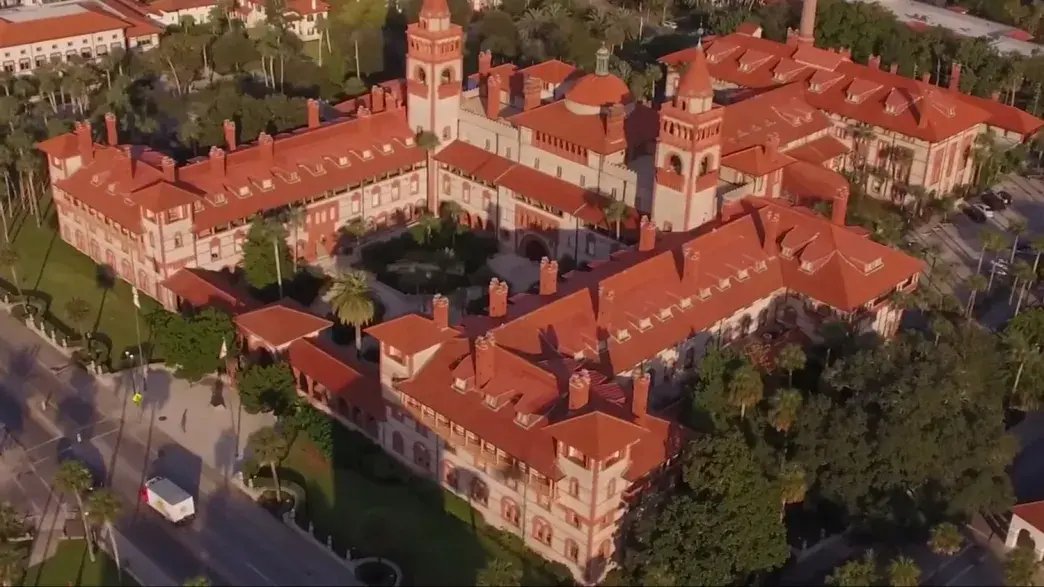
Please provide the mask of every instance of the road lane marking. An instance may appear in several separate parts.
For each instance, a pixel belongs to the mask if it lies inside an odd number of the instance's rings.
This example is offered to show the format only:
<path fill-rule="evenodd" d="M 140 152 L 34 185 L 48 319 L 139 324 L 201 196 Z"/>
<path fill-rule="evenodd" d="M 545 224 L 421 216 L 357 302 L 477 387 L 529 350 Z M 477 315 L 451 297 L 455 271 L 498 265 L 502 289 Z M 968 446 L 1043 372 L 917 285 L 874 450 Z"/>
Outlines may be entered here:
<path fill-rule="evenodd" d="M 248 561 L 243 561 L 246 566 L 248 567 L 260 577 L 266 581 L 270 585 L 274 587 L 278 584 L 273 582 L 269 578 Z"/>

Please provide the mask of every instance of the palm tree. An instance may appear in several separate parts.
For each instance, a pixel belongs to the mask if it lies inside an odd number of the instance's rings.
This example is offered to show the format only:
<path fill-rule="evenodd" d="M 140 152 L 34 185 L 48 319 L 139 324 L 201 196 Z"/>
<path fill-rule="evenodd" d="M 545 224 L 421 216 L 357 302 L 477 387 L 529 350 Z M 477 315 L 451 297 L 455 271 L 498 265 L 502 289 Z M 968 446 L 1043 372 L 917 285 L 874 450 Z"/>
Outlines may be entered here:
<path fill-rule="evenodd" d="M 853 152 L 853 169 L 863 170 L 868 156 L 869 143 L 876 137 L 873 127 L 865 123 L 861 122 L 848 127 L 848 133 L 853 142 L 854 147 Z"/>
<path fill-rule="evenodd" d="M 1005 329 L 1003 337 L 1007 351 L 1007 358 L 1009 363 L 1017 366 L 1012 377 L 1012 387 L 1009 393 L 1013 404 L 1026 412 L 1036 409 L 1038 403 L 1036 391 L 1033 386 L 1025 390 L 1020 390 L 1020 384 L 1027 363 L 1038 362 L 1041 358 L 1040 349 L 1022 329 L 1014 328 Z"/>
<path fill-rule="evenodd" d="M 1004 563 L 1004 583 L 1010 587 L 1031 587 L 1037 585 L 1036 579 L 1040 566 L 1035 550 L 1031 547 L 1023 546 L 1017 546 L 1007 554 Z"/>
<path fill-rule="evenodd" d="M 356 353 L 361 356 L 362 328 L 373 321 L 375 313 L 375 305 L 369 285 L 367 275 L 361 271 L 353 270 L 338 275 L 330 287 L 330 303 L 334 313 L 343 324 L 352 326 L 355 330 L 355 339 Z"/>
<path fill-rule="evenodd" d="M 1009 260 L 1009 263 L 1014 262 L 1015 257 L 1020 239 L 1027 231 L 1027 224 L 1024 220 L 1018 219 L 1012 219 L 1008 226 L 1008 232 L 1013 236 Z"/>
<path fill-rule="evenodd" d="M 75 296 L 66 301 L 64 308 L 66 316 L 74 327 L 78 330 L 81 335 L 85 334 L 84 330 L 91 312 L 90 304 L 81 298 Z"/>
<path fill-rule="evenodd" d="M 76 501 L 84 528 L 89 557 L 92 563 L 96 561 L 95 547 L 84 501 L 84 497 L 93 487 L 93 476 L 82 462 L 70 459 L 62 462 L 53 480 L 54 490 L 62 496 L 73 496 Z"/>
<path fill-rule="evenodd" d="M 295 276 L 298 272 L 298 254 L 299 230 L 305 223 L 307 211 L 303 205 L 295 204 L 288 207 L 283 216 L 283 220 L 292 230 L 294 244 L 292 250 L 291 256 L 293 265 L 293 269 Z"/>
<path fill-rule="evenodd" d="M 970 293 L 965 311 L 965 317 L 969 322 L 972 316 L 975 302 L 977 295 L 987 289 L 989 284 L 987 278 L 981 275 L 972 275 L 967 278 L 966 284 Z"/>
<path fill-rule="evenodd" d="M 434 234 L 440 230 L 442 225 L 441 219 L 426 212 L 420 215 L 417 220 L 416 229 L 413 233 L 414 239 L 418 241 L 418 244 L 425 244 L 431 241 Z"/>
<path fill-rule="evenodd" d="M 607 221 L 615 225 L 616 239 L 620 241 L 621 233 L 621 229 L 622 221 L 627 217 L 628 207 L 625 202 L 618 200 L 612 200 L 606 204 L 603 212 Z"/>
<path fill-rule="evenodd" d="M 1000 234 L 984 228 L 980 235 L 982 245 L 977 265 L 976 274 L 981 274 L 981 270 L 986 252 L 996 252 L 1004 249 L 1006 245 L 1004 237 Z"/>
<path fill-rule="evenodd" d="M 262 466 L 269 466 L 273 476 L 277 503 L 282 503 L 282 496 L 277 467 L 285 457 L 289 449 L 287 438 L 280 432 L 273 427 L 269 426 L 255 431 L 248 439 L 248 448 L 255 461 Z"/>
<path fill-rule="evenodd" d="M 12 278 L 13 284 L 18 292 L 20 298 L 24 299 L 24 294 L 21 288 L 18 276 L 18 265 L 20 261 L 20 254 L 11 244 L 6 244 L 0 247 L 0 267 L 7 269 L 10 273 Z"/>
<path fill-rule="evenodd" d="M 188 579 L 183 583 L 183 587 L 211 587 L 212 583 L 208 577 L 200 575 Z"/>
<path fill-rule="evenodd" d="M 785 434 L 796 422 L 798 415 L 803 404 L 803 397 L 799 389 L 787 388 L 779 391 L 773 400 L 772 409 L 770 413 L 770 421 L 772 426 L 778 431 Z"/>
<path fill-rule="evenodd" d="M 826 584 L 838 587 L 863 587 L 874 584 L 877 577 L 876 564 L 874 560 L 874 554 L 872 550 L 868 550 L 863 558 L 851 560 L 836 568 L 826 579 Z"/>
<path fill-rule="evenodd" d="M 888 570 L 889 584 L 893 587 L 917 587 L 920 583 L 921 570 L 915 562 L 911 558 L 904 556 L 900 556 L 889 565 Z"/>
<path fill-rule="evenodd" d="M 430 131 L 420 131 L 415 136 L 415 142 L 417 146 L 426 151 L 431 152 L 439 145 L 440 141 L 437 135 Z"/>
<path fill-rule="evenodd" d="M 1041 256 L 1044 255 L 1044 235 L 1040 235 L 1033 238 L 1030 244 L 1031 248 L 1035 255 L 1033 266 L 1033 270 L 1034 276 L 1038 274 Z"/>
<path fill-rule="evenodd" d="M 941 523 L 932 528 L 928 544 L 933 553 L 942 556 L 953 556 L 960 552 L 963 548 L 964 538 L 957 526 L 951 523 Z"/>
<path fill-rule="evenodd" d="M 486 564 L 477 574 L 476 579 L 476 587 L 520 587 L 522 578 L 522 570 L 509 561 L 498 558 L 491 558 Z"/>
<path fill-rule="evenodd" d="M 729 402 L 734 406 L 739 407 L 741 411 L 741 418 L 745 416 L 746 409 L 758 403 L 762 399 L 764 391 L 763 384 L 760 373 L 752 365 L 745 365 L 734 372 L 728 387 Z"/>
<path fill-rule="evenodd" d="M 1018 315 L 1021 309 L 1022 304 L 1029 289 L 1036 281 L 1037 276 L 1030 264 L 1022 258 L 1015 261 L 1012 267 L 1012 274 L 1014 281 L 1013 286 L 1013 290 L 1018 290 L 1016 305 L 1014 311 L 1014 315 Z"/>
<path fill-rule="evenodd" d="M 781 348 L 776 357 L 775 363 L 777 367 L 786 371 L 788 375 L 788 386 L 793 387 L 793 372 L 804 368 L 807 361 L 806 355 L 800 345 L 793 343 L 788 343 Z"/>
<path fill-rule="evenodd" d="M 781 505 L 780 520 L 784 520 L 786 506 L 793 503 L 802 503 L 805 499 L 808 487 L 807 481 L 804 469 L 797 463 L 785 463 L 779 477 L 781 496 Z"/>
<path fill-rule="evenodd" d="M 116 539 L 115 521 L 123 514 L 123 504 L 117 495 L 107 488 L 103 488 L 92 492 L 89 496 L 86 503 L 88 521 L 94 526 L 101 526 L 105 528 L 109 538 L 114 560 L 116 561 L 118 573 L 122 573 L 122 566 Z"/>

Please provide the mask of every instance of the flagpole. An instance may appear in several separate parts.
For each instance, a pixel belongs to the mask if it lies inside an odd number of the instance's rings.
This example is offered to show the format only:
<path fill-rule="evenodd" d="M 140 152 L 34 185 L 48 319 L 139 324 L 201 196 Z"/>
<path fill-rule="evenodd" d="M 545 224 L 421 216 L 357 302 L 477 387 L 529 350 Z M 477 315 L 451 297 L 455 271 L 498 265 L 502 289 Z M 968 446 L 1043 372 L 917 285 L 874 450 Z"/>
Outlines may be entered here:
<path fill-rule="evenodd" d="M 132 287 L 132 295 L 135 308 L 134 314 L 135 328 L 137 340 L 138 356 L 138 364 L 137 368 L 141 371 L 142 383 L 142 391 L 146 390 L 147 374 L 145 370 L 145 364 L 143 360 L 143 352 L 139 321 L 140 303 L 139 292 L 136 287 Z"/>

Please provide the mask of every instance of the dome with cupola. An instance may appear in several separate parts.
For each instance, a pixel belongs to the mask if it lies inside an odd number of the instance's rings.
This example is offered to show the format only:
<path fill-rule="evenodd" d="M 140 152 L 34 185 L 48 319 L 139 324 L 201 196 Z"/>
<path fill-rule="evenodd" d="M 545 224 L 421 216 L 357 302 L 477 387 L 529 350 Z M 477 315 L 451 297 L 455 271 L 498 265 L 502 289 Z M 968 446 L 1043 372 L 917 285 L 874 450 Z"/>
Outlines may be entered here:
<path fill-rule="evenodd" d="M 618 104 L 623 105 L 629 110 L 633 107 L 634 97 L 626 83 L 619 78 L 609 72 L 609 50 L 603 46 L 596 55 L 596 68 L 595 73 L 586 75 L 579 79 L 565 94 L 565 101 L 567 109 L 575 114 L 586 115 L 600 114 L 606 112 L 612 107 Z"/>

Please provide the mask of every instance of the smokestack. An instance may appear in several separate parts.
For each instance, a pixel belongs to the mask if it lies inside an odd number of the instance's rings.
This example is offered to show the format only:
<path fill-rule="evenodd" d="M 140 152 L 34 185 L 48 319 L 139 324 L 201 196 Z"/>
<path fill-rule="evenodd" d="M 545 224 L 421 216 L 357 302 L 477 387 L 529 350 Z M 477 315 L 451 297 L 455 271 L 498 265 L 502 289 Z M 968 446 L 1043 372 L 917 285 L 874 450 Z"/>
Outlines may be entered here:
<path fill-rule="evenodd" d="M 479 52 L 478 61 L 478 74 L 485 74 L 489 72 L 492 67 L 492 55 L 489 50 Z"/>
<path fill-rule="evenodd" d="M 177 169 L 175 161 L 170 157 L 162 157 L 161 163 L 162 173 L 165 181 L 172 183 L 176 182 L 177 178 Z"/>
<path fill-rule="evenodd" d="M 651 379 L 647 373 L 643 372 L 634 378 L 633 383 L 632 410 L 633 415 L 637 418 L 641 418 L 648 414 L 648 401 Z"/>
<path fill-rule="evenodd" d="M 258 139 L 260 147 L 262 163 L 267 170 L 272 167 L 274 163 L 274 140 L 268 133 L 260 133 Z"/>
<path fill-rule="evenodd" d="M 104 117 L 106 128 L 107 143 L 111 146 L 115 147 L 119 144 L 118 137 L 117 119 L 115 114 L 109 111 Z"/>
<path fill-rule="evenodd" d="M 959 84 L 961 73 L 962 67 L 960 63 L 953 63 L 951 67 L 951 71 L 949 81 L 949 89 L 955 91 L 959 91 Z"/>
<path fill-rule="evenodd" d="M 433 312 L 433 320 L 439 329 L 445 329 L 449 328 L 449 299 L 437 293 L 433 298 L 432 302 Z"/>
<path fill-rule="evenodd" d="M 492 318 L 498 318 L 506 316 L 507 312 L 508 296 L 508 286 L 506 282 L 502 282 L 495 278 L 490 281 L 489 290 L 489 316 Z"/>
<path fill-rule="evenodd" d="M 648 216 L 642 216 L 640 223 L 640 233 L 639 237 L 638 250 L 642 252 L 647 252 L 655 249 L 656 239 L 656 226 L 649 220 Z"/>
<path fill-rule="evenodd" d="M 540 80 L 531 76 L 527 76 L 524 83 L 523 92 L 523 111 L 531 110 L 539 106 L 541 102 L 542 84 Z"/>
<path fill-rule="evenodd" d="M 319 127 L 321 123 L 320 119 L 319 104 L 315 99 L 309 99 L 307 102 L 307 120 L 308 128 L 315 128 Z"/>
<path fill-rule="evenodd" d="M 224 177 L 225 175 L 226 167 L 225 152 L 218 147 L 215 146 L 210 149 L 209 155 L 211 170 L 214 175 L 218 177 Z"/>
<path fill-rule="evenodd" d="M 802 9 L 799 33 L 799 37 L 802 42 L 810 44 L 814 44 L 815 39 L 814 35 L 815 19 L 816 21 L 817 0 L 804 0 Z"/>
<path fill-rule="evenodd" d="M 569 382 L 568 403 L 568 407 L 570 411 L 574 411 L 582 409 L 588 404 L 590 396 L 590 386 L 591 382 L 590 373 L 585 369 L 571 375 Z"/>
<path fill-rule="evenodd" d="M 489 383 L 493 378 L 495 366 L 495 341 L 493 333 L 488 333 L 484 336 L 479 336 L 475 342 L 475 378 L 477 387 L 482 387 Z"/>
<path fill-rule="evenodd" d="M 76 123 L 75 132 L 77 138 L 78 150 L 82 160 L 82 165 L 87 165 L 93 161 L 93 141 L 91 124 L 87 121 L 81 121 Z"/>
<path fill-rule="evenodd" d="M 543 296 L 555 295 L 557 289 L 558 267 L 557 261 L 552 261 L 547 257 L 543 257 L 540 262 L 539 285 L 539 294 Z"/>
<path fill-rule="evenodd" d="M 385 88 L 379 85 L 374 85 L 371 90 L 371 112 L 376 113 L 383 112 L 387 106 L 387 101 Z"/>
<path fill-rule="evenodd" d="M 845 226 L 846 224 L 848 197 L 849 195 L 847 187 L 838 189 L 833 199 L 832 212 L 832 222 L 836 225 L 841 226 Z"/>
<path fill-rule="evenodd" d="M 234 121 L 226 119 L 223 123 L 224 136 L 228 152 L 233 152 L 237 149 L 236 136 L 236 125 Z"/>
<path fill-rule="evenodd" d="M 485 112 L 488 119 L 494 120 L 498 119 L 501 106 L 501 83 L 500 76 L 494 75 L 487 76 L 486 85 L 487 88 L 486 93 Z"/>

